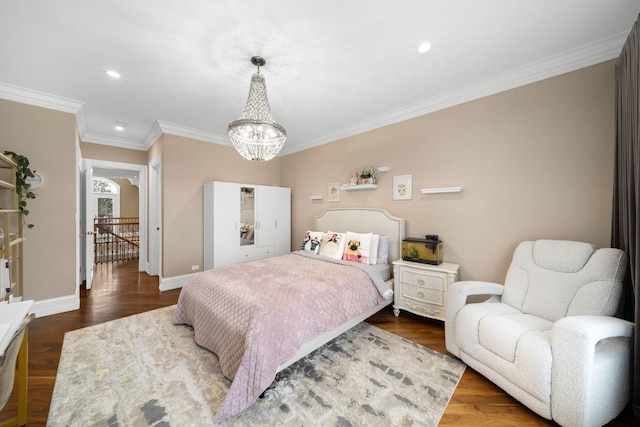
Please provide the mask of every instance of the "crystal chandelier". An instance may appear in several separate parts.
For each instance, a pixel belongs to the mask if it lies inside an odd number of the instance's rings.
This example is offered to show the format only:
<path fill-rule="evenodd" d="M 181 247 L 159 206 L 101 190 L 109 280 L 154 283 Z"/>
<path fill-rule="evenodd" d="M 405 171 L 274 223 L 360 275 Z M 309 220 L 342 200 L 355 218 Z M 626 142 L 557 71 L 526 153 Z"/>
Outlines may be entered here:
<path fill-rule="evenodd" d="M 230 123 L 228 127 L 229 136 L 235 148 L 245 159 L 253 161 L 268 161 L 275 157 L 281 150 L 286 140 L 286 130 L 273 120 L 267 98 L 265 79 L 260 73 L 260 67 L 265 65 L 266 61 L 260 57 L 256 56 L 251 58 L 251 62 L 258 67 L 258 72 L 252 75 L 248 98 L 244 111 L 240 118 Z"/>

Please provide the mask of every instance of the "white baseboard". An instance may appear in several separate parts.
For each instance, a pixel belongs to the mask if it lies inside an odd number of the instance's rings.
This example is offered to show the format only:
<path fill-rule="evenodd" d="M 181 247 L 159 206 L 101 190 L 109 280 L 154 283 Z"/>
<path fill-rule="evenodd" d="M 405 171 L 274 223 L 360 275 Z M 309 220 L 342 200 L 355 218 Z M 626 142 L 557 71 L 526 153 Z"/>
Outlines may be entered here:
<path fill-rule="evenodd" d="M 36 300 L 32 306 L 31 311 L 36 314 L 36 317 L 42 317 L 75 310 L 79 309 L 80 305 L 79 293 L 76 293 L 76 295 L 72 295 L 37 301 Z"/>
<path fill-rule="evenodd" d="M 181 287 L 198 274 L 197 272 L 189 274 L 167 278 L 161 276 L 159 279 L 159 287 L 160 291 L 164 291 L 181 288 Z"/>
<path fill-rule="evenodd" d="M 75 295 L 71 295 L 43 300 L 35 301 L 32 307 L 32 312 L 36 314 L 36 317 L 41 317 L 58 314 L 79 309 L 80 305 L 79 291 Z M 184 275 L 167 278 L 159 277 L 159 291 L 165 291 L 181 288 L 185 284 L 199 273 L 193 273 Z"/>

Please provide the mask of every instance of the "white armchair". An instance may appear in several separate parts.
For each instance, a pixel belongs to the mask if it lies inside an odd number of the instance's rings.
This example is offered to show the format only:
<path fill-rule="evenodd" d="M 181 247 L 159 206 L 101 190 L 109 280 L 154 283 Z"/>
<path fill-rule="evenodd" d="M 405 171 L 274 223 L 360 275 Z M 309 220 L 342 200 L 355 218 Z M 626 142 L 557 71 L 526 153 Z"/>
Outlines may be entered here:
<path fill-rule="evenodd" d="M 563 426 L 601 426 L 618 416 L 630 400 L 634 324 L 614 317 L 620 299 L 627 263 L 626 253 L 617 249 L 607 248 L 599 249 L 589 243 L 550 240 L 524 241 L 516 248 L 504 285 L 477 281 L 454 282 L 447 290 L 445 336 L 447 350 L 538 414 Z M 469 303 L 468 296 L 488 296 L 482 303 Z"/>

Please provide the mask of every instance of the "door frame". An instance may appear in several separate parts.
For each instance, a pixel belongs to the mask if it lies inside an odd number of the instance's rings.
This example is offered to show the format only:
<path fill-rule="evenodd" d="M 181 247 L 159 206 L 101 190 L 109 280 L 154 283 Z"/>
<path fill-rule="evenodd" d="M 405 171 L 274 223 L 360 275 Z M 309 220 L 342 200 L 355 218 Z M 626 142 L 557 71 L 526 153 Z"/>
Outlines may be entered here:
<path fill-rule="evenodd" d="M 144 165 L 108 161 L 92 159 L 84 159 L 90 164 L 93 169 L 102 169 L 123 170 L 137 173 L 139 186 L 139 240 L 140 244 L 139 251 L 139 271 L 146 271 L 147 247 L 147 199 L 148 185 L 147 181 L 148 171 L 148 167 Z M 87 205 L 86 195 L 81 192 L 80 196 L 85 199 L 83 207 Z M 86 266 L 82 265 L 82 271 L 87 271 Z M 100 174 L 93 173 L 95 177 L 100 177 Z"/>
<path fill-rule="evenodd" d="M 159 155 L 149 162 L 149 242 L 149 261 L 147 265 L 147 272 L 149 275 L 162 277 L 162 236 L 163 232 L 162 225 L 162 156 Z"/>

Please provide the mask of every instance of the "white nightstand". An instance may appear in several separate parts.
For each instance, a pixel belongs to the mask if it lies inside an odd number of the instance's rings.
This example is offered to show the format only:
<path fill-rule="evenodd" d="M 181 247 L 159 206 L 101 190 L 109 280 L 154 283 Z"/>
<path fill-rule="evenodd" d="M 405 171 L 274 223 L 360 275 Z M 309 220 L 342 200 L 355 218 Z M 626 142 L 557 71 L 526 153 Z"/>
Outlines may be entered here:
<path fill-rule="evenodd" d="M 433 265 L 399 260 L 393 262 L 394 268 L 394 300 L 393 307 L 395 317 L 399 316 L 400 309 L 406 310 L 415 314 L 444 321 L 445 317 L 445 309 L 446 295 L 449 284 L 457 281 L 459 264 L 443 263 L 439 265 Z"/>

